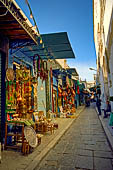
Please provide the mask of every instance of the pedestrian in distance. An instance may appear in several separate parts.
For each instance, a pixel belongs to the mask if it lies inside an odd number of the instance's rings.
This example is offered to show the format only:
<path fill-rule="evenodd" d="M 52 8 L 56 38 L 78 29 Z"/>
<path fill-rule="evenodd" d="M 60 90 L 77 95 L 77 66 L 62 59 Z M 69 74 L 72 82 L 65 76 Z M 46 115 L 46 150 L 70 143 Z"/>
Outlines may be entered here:
<path fill-rule="evenodd" d="M 104 111 L 104 118 L 107 118 L 108 116 L 107 112 L 111 112 L 111 106 L 109 101 L 107 99 L 106 105 L 107 103 L 107 106 L 105 110 Z"/>
<path fill-rule="evenodd" d="M 90 105 L 90 99 L 88 95 L 86 95 L 85 98 L 85 103 L 86 107 L 89 107 Z"/>
<path fill-rule="evenodd" d="M 101 115 L 101 101 L 99 97 L 97 96 L 96 104 L 98 111 L 99 115 Z"/>

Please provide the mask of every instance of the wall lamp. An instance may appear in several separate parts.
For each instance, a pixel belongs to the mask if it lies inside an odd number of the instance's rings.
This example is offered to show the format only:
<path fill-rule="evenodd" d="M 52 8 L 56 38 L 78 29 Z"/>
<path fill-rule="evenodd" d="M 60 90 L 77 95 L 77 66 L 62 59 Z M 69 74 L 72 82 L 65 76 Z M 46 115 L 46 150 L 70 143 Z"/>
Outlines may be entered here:
<path fill-rule="evenodd" d="M 88 68 L 91 70 L 97 71 L 97 70 L 93 68 Z"/>

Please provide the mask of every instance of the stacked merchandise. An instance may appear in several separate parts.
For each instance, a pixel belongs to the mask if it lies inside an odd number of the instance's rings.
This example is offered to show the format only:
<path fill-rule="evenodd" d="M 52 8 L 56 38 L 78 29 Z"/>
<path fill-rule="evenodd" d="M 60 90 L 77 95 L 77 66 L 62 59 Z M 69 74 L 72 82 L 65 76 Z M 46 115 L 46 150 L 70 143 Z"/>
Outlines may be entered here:
<path fill-rule="evenodd" d="M 22 66 L 20 69 L 16 69 L 15 73 L 13 70 L 9 69 L 8 68 L 7 72 L 6 77 L 7 75 L 6 88 L 6 110 L 7 120 L 10 121 L 23 121 L 29 119 L 29 120 L 32 119 L 33 107 L 33 87 L 32 78 L 30 74 L 30 70 L 25 67 Z M 10 74 L 12 74 L 13 79 L 11 79 L 11 76 L 8 77 L 9 73 L 9 70 L 10 70 Z"/>
<path fill-rule="evenodd" d="M 60 88 L 59 89 L 59 94 L 60 100 L 62 97 L 63 105 L 63 116 L 65 113 L 65 117 L 69 118 L 69 117 L 73 118 L 74 116 L 75 111 L 76 113 L 75 106 L 75 102 L 74 104 L 75 98 L 75 93 L 74 88 L 71 87 L 71 89 L 68 85 L 64 88 L 62 88 L 62 92 Z"/>

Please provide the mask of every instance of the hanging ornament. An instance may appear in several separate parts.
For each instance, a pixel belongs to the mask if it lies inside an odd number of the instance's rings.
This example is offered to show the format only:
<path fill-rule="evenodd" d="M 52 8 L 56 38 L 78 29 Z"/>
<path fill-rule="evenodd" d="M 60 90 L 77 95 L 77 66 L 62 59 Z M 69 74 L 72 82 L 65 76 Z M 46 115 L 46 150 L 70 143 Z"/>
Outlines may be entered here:
<path fill-rule="evenodd" d="M 67 93 L 65 92 L 67 91 L 63 91 L 62 95 L 64 96 L 62 97 L 65 97 Z"/>
<path fill-rule="evenodd" d="M 67 99 L 66 95 L 64 98 L 65 102 Z"/>
<path fill-rule="evenodd" d="M 78 85 L 77 88 L 77 93 L 80 94 L 79 87 Z"/>
<path fill-rule="evenodd" d="M 6 77 L 8 81 L 13 81 L 14 79 L 14 70 L 12 68 L 8 68 L 6 72 Z"/>
<path fill-rule="evenodd" d="M 75 95 L 75 92 L 72 88 L 71 91 L 72 95 Z"/>
<path fill-rule="evenodd" d="M 58 96 L 61 97 L 63 95 L 60 93 L 58 93 Z"/>
<path fill-rule="evenodd" d="M 74 102 L 74 98 L 72 96 L 72 102 Z"/>
<path fill-rule="evenodd" d="M 68 95 L 71 91 L 70 88 L 69 90 L 68 88 Z"/>
<path fill-rule="evenodd" d="M 10 116 L 11 115 L 7 114 L 7 121 L 10 121 Z"/>
<path fill-rule="evenodd" d="M 66 88 L 67 90 L 69 87 L 67 83 Z"/>
<path fill-rule="evenodd" d="M 62 93 L 62 90 L 59 86 L 58 89 L 59 93 Z"/>

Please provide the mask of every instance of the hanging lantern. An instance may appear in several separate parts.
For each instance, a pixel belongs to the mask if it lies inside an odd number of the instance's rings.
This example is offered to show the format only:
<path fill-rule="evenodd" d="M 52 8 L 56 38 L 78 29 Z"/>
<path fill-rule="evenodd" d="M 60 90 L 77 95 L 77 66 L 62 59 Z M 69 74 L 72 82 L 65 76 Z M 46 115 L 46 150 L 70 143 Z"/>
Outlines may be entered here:
<path fill-rule="evenodd" d="M 33 17 L 33 15 L 31 13 L 30 16 L 31 20 Z"/>
<path fill-rule="evenodd" d="M 42 38 L 40 36 L 40 44 L 42 44 Z"/>

